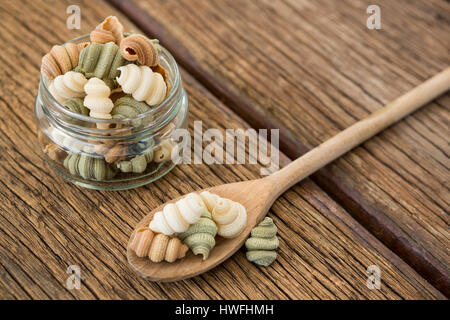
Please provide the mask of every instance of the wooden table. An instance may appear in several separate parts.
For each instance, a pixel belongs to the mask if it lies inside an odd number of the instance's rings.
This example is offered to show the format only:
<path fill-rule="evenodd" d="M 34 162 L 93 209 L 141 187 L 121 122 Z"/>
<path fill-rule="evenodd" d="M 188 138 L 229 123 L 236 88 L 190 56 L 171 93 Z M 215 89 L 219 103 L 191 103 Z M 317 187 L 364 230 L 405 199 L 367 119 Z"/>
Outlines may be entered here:
<path fill-rule="evenodd" d="M 156 37 L 173 53 L 182 68 L 182 76 L 190 101 L 190 131 L 194 120 L 203 120 L 204 128 L 280 128 L 281 163 L 285 164 L 449 65 L 450 4 L 444 0 L 420 1 L 380 1 L 383 30 L 367 30 L 366 25 L 368 1 L 297 0 L 263 1 L 232 0 L 96 1 L 4 1 L 0 2 L 0 37 L 3 43 L 0 53 L 0 177 L 0 298 L 25 299 L 298 299 L 445 299 L 449 294 L 449 176 L 448 147 L 450 98 L 447 94 L 288 191 L 274 205 L 270 214 L 279 228 L 280 247 L 277 261 L 266 269 L 246 262 L 243 248 L 222 265 L 203 275 L 176 283 L 153 283 L 144 280 L 132 272 L 126 262 L 125 245 L 134 226 L 148 211 L 167 200 L 193 190 L 222 183 L 258 177 L 260 165 L 181 165 L 155 183 L 130 191 L 113 192 L 85 190 L 64 181 L 49 170 L 37 145 L 33 104 L 37 89 L 41 57 L 54 45 L 88 32 L 107 15 L 117 15 L 127 28 Z M 82 12 L 81 30 L 67 30 L 66 25 L 66 7 L 78 3 Z M 66 288 L 67 267 L 75 264 L 81 267 L 81 290 L 70 290 Z M 381 269 L 381 289 L 372 291 L 367 286 L 367 266 L 376 265 Z"/>

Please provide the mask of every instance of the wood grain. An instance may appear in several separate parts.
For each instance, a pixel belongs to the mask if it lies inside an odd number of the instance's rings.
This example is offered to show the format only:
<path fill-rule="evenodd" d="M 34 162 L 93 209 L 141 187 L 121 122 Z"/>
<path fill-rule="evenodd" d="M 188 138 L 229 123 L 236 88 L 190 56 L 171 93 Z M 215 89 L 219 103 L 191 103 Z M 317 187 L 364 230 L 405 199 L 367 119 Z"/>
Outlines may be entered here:
<path fill-rule="evenodd" d="M 101 1 L 75 2 L 82 7 L 82 29 L 69 31 L 66 27 L 66 7 L 74 2 L 64 1 L 0 1 L 0 38 L 4 45 L 0 53 L 0 190 L 0 298 L 24 299 L 251 299 L 326 298 L 333 299 L 356 298 L 385 299 L 444 298 L 444 296 L 363 228 L 344 210 L 311 181 L 306 180 L 288 192 L 274 204 L 270 214 L 279 228 L 280 243 L 279 258 L 270 268 L 260 268 L 248 263 L 243 249 L 220 266 L 201 276 L 171 284 L 149 283 L 133 273 L 126 263 L 125 245 L 135 225 L 150 210 L 172 198 L 199 188 L 259 177 L 259 165 L 181 165 L 156 183 L 134 190 L 115 192 L 85 190 L 68 183 L 49 171 L 38 148 L 33 104 L 37 89 L 41 56 L 55 44 L 88 32 L 107 15 L 116 13 L 124 22 L 127 29 L 136 28 L 120 14 Z M 248 128 L 248 124 L 238 117 L 187 73 L 183 71 L 182 76 L 190 101 L 190 130 L 194 119 L 203 119 L 205 128 Z M 65 283 L 68 276 L 65 269 L 72 264 L 81 266 L 82 285 L 80 290 L 67 290 Z M 382 286 L 380 290 L 369 290 L 366 286 L 366 267 L 377 264 L 382 272 Z M 282 155 L 283 164 L 289 161 Z"/>
<path fill-rule="evenodd" d="M 255 128 L 280 128 L 280 147 L 292 160 L 420 83 L 449 65 L 450 4 L 444 0 L 421 1 L 377 1 L 381 8 L 383 30 L 367 30 L 366 25 L 366 9 L 372 2 L 367 0 L 347 1 L 319 0 L 238 1 L 230 0 L 215 2 L 203 0 L 134 1 L 140 8 L 127 1 L 110 0 L 149 34 L 158 38 L 173 52 L 180 63 L 204 85 Z M 449 248 L 449 188 L 448 136 L 450 96 L 447 94 L 405 120 L 313 176 L 313 180 L 342 204 L 356 219 L 442 291 L 450 295 Z"/>

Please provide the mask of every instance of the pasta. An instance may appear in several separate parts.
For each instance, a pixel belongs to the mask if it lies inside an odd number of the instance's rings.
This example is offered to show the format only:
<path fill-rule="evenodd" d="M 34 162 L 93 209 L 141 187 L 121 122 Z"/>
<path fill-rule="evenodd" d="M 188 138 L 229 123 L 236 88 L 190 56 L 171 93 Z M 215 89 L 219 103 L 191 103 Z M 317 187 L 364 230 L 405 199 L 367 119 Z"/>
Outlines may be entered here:
<path fill-rule="evenodd" d="M 207 191 L 203 191 L 200 195 L 208 208 L 212 214 L 212 219 L 218 224 L 218 235 L 228 238 L 232 238 L 238 236 L 245 228 L 247 221 L 247 215 L 245 207 L 238 203 L 228 199 L 222 198 Z"/>
<path fill-rule="evenodd" d="M 79 56 L 80 52 L 90 43 L 85 42 L 85 43 L 76 44 L 74 43 L 68 43 L 64 45 L 57 45 L 53 46 L 49 53 L 48 53 L 42 58 L 41 69 L 41 73 L 49 80 L 51 80 L 58 76 L 66 73 L 74 68 L 78 65 Z"/>
<path fill-rule="evenodd" d="M 195 255 L 201 254 L 204 260 L 208 259 L 209 253 L 215 245 L 215 238 L 218 229 L 214 221 L 212 220 L 211 215 L 208 211 L 204 211 L 199 221 L 188 228 L 184 233 L 178 234 L 178 238 L 184 242 L 192 251 Z"/>
<path fill-rule="evenodd" d="M 139 34 L 135 34 L 128 37 L 122 40 L 120 44 L 120 50 L 121 54 L 126 60 L 131 61 L 138 61 L 140 65 L 151 66 L 156 66 L 158 62 L 158 50 L 156 44 L 160 43 L 158 40 L 151 40 L 144 36 Z"/>
<path fill-rule="evenodd" d="M 113 119 L 118 119 L 133 118 L 137 116 L 150 110 L 150 106 L 143 102 L 137 101 L 128 95 L 115 100 L 114 107 L 111 112 L 111 114 Z M 151 116 L 146 116 L 145 119 L 138 119 L 130 121 L 133 127 L 138 127 L 153 120 Z"/>
<path fill-rule="evenodd" d="M 88 145 L 81 141 L 56 129 L 50 127 L 49 132 L 49 133 L 52 138 L 55 142 L 56 143 L 63 148 L 67 149 L 70 151 L 77 153 L 83 152 L 90 153 L 93 151 Z"/>
<path fill-rule="evenodd" d="M 146 66 L 139 66 L 132 64 L 129 64 L 118 68 L 120 72 L 120 76 L 116 78 L 118 83 L 122 86 L 123 92 L 130 94 L 132 94 L 133 98 L 138 101 L 144 101 L 151 106 L 157 105 L 163 101 L 166 96 L 166 85 L 161 74 L 152 71 L 152 69 Z"/>
<path fill-rule="evenodd" d="M 60 148 L 57 144 L 53 143 L 49 143 L 44 147 L 43 152 L 48 155 L 49 158 L 55 161 L 60 161 L 63 159 L 64 159 L 65 154 L 64 150 Z"/>
<path fill-rule="evenodd" d="M 116 69 L 128 63 L 121 55 L 119 48 L 114 42 L 109 42 L 105 44 L 92 43 L 81 51 L 78 64 L 74 71 L 81 72 L 89 79 L 95 77 L 101 79 L 112 89 L 117 88 L 117 83 L 114 79 L 121 73 Z"/>
<path fill-rule="evenodd" d="M 138 257 L 148 257 L 153 262 L 160 262 L 164 260 L 171 263 L 178 259 L 183 258 L 188 250 L 188 247 L 181 242 L 178 238 L 172 238 L 166 235 L 160 233 L 156 234 L 148 228 L 142 228 L 137 230 L 130 244 L 130 249 L 135 252 Z"/>
<path fill-rule="evenodd" d="M 218 195 L 211 193 L 207 191 L 204 191 L 200 193 L 200 195 L 206 206 L 209 212 L 212 212 L 216 204 L 218 199 L 220 198 Z"/>
<path fill-rule="evenodd" d="M 87 116 L 89 115 L 89 109 L 84 106 L 84 100 L 79 98 L 74 98 L 67 101 L 66 101 L 62 104 L 64 107 L 72 112 L 80 114 Z"/>
<path fill-rule="evenodd" d="M 70 153 L 64 161 L 64 166 L 68 169 L 70 173 L 74 175 L 78 175 L 85 179 L 96 180 L 109 180 L 113 178 L 117 172 L 114 167 L 108 165 L 103 159 L 91 157 L 85 154 L 80 155 L 75 153 Z"/>
<path fill-rule="evenodd" d="M 175 203 L 176 204 L 171 203 L 164 206 L 163 211 L 156 212 L 149 226 L 151 230 L 168 235 L 172 235 L 175 233 L 180 233 L 186 231 L 190 225 L 198 222 L 202 214 L 207 210 L 200 196 L 195 193 L 191 193 L 186 196 Z"/>
<path fill-rule="evenodd" d="M 152 67 L 153 72 L 156 72 L 162 75 L 163 78 L 166 85 L 166 96 L 168 95 L 171 89 L 170 79 L 170 75 L 167 69 L 166 69 L 162 66 L 160 62 L 158 62 L 156 66 Z"/>
<path fill-rule="evenodd" d="M 104 119 L 113 119 L 110 113 L 114 105 L 112 101 L 109 97 L 111 91 L 109 87 L 101 80 L 97 78 L 91 78 L 84 87 L 86 94 L 84 101 L 85 106 L 90 109 L 90 116 L 95 118 Z M 103 129 L 107 129 L 109 124 L 98 123 L 96 127 Z"/>
<path fill-rule="evenodd" d="M 245 244 L 248 251 L 246 254 L 248 260 L 262 266 L 268 266 L 276 259 L 277 255 L 276 250 L 279 245 L 279 241 L 276 235 L 277 233 L 277 228 L 273 222 L 272 218 L 266 217 L 262 222 L 251 231 L 251 237 L 247 240 Z"/>
<path fill-rule="evenodd" d="M 50 82 L 49 91 L 58 102 L 62 103 L 69 100 L 73 98 L 83 98 L 85 95 L 84 86 L 87 82 L 87 80 L 83 74 L 77 72 L 69 71 L 63 75 L 57 76 L 54 80 Z"/>
<path fill-rule="evenodd" d="M 108 16 L 105 20 L 94 29 L 90 34 L 90 38 L 91 42 L 101 43 L 102 44 L 110 42 L 114 42 L 118 45 L 120 44 L 124 36 L 124 29 L 123 25 L 119 22 L 118 18 L 114 16 Z"/>
<path fill-rule="evenodd" d="M 125 173 L 133 172 L 134 173 L 140 173 L 144 172 L 147 167 L 147 164 L 151 162 L 153 159 L 153 150 L 151 150 L 143 154 L 139 155 L 138 155 L 131 159 L 122 161 L 116 163 L 117 168 L 121 171 Z"/>
<path fill-rule="evenodd" d="M 106 162 L 111 163 L 115 162 L 120 161 L 126 158 L 128 153 L 128 146 L 126 145 L 121 144 L 117 144 L 112 147 L 104 154 L 104 158 Z"/>
<path fill-rule="evenodd" d="M 171 160 L 173 150 L 177 144 L 172 140 L 170 139 L 165 139 L 159 144 L 157 148 L 155 148 L 154 155 L 154 159 L 155 163 L 160 163 L 166 161 Z"/>

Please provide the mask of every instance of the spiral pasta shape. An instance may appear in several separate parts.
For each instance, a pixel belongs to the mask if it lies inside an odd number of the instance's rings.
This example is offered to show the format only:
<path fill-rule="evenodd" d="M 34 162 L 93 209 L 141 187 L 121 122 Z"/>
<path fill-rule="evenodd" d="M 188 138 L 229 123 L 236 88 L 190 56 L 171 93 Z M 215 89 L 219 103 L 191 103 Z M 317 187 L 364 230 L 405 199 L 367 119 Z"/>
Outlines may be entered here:
<path fill-rule="evenodd" d="M 156 66 L 158 62 L 158 51 L 157 44 L 160 42 L 157 40 L 151 40 L 143 35 L 138 34 L 134 34 L 129 36 L 121 41 L 120 46 L 120 50 L 122 55 L 126 60 L 131 61 L 138 61 L 140 65 L 151 66 Z"/>
<path fill-rule="evenodd" d="M 178 234 L 178 238 L 184 242 L 192 251 L 195 255 L 201 254 L 204 260 L 208 259 L 209 253 L 215 245 L 215 237 L 217 233 L 218 229 L 214 221 L 212 220 L 211 215 L 208 211 L 204 211 L 199 221 L 188 228 L 184 233 Z"/>
<path fill-rule="evenodd" d="M 163 101 L 166 96 L 167 87 L 162 75 L 156 72 L 153 72 L 151 68 L 147 66 L 139 66 L 132 64 L 129 64 L 118 68 L 120 72 L 120 76 L 116 78 L 118 83 L 122 86 L 123 92 L 131 94 L 136 101 L 144 101 L 151 106 L 157 105 Z"/>
<path fill-rule="evenodd" d="M 207 191 L 203 191 L 200 195 L 209 208 L 212 208 L 212 217 L 218 226 L 218 235 L 227 238 L 233 238 L 239 235 L 245 228 L 247 221 L 247 215 L 245 207 L 239 203 L 223 198 L 215 196 Z"/>
<path fill-rule="evenodd" d="M 108 16 L 105 20 L 94 29 L 90 34 L 90 38 L 91 42 L 102 43 L 102 44 L 110 42 L 114 42 L 118 45 L 120 44 L 124 36 L 124 29 L 123 25 L 119 22 L 118 18 L 114 16 Z"/>
<path fill-rule="evenodd" d="M 115 79 L 119 74 L 118 68 L 128 63 L 121 55 L 119 48 L 114 42 L 109 42 L 105 44 L 92 43 L 81 51 L 78 64 L 74 71 L 81 72 L 89 79 L 95 77 L 101 79 L 112 89 L 117 88 L 117 83 Z"/>
<path fill-rule="evenodd" d="M 109 87 L 101 80 L 97 78 L 91 78 L 84 87 L 86 94 L 84 101 L 84 105 L 90 110 L 90 116 L 94 118 L 105 119 L 113 119 L 110 113 L 114 106 L 113 102 L 109 97 L 111 91 Z M 104 124 L 98 123 L 96 127 L 107 129 L 109 124 Z"/>
<path fill-rule="evenodd" d="M 276 235 L 277 233 L 277 228 L 273 222 L 272 218 L 266 217 L 259 225 L 252 229 L 251 233 L 251 237 L 247 239 L 245 245 L 248 251 L 246 254 L 247 259 L 252 262 L 256 264 L 264 266 L 268 266 L 276 259 L 277 255 L 276 250 L 279 245 L 279 241 Z"/>
<path fill-rule="evenodd" d="M 191 193 L 179 200 L 174 204 L 170 203 L 163 207 L 163 211 L 156 212 L 149 225 L 150 229 L 156 232 L 168 235 L 172 235 L 175 233 L 185 232 L 191 224 L 195 224 L 199 221 L 201 216 L 207 209 L 201 197 L 195 193 Z"/>
<path fill-rule="evenodd" d="M 109 180 L 113 178 L 117 172 L 114 167 L 107 164 L 103 159 L 91 157 L 85 154 L 80 155 L 75 153 L 70 153 L 63 162 L 64 167 L 68 169 L 71 174 L 80 176 L 85 179 L 92 180 Z"/>
<path fill-rule="evenodd" d="M 55 143 L 64 149 L 77 153 L 85 152 L 86 153 L 91 153 L 94 151 L 89 144 L 84 143 L 84 142 L 77 139 L 54 128 L 49 128 L 49 135 Z"/>
<path fill-rule="evenodd" d="M 72 112 L 80 114 L 87 116 L 89 115 L 89 109 L 84 106 L 84 100 L 80 98 L 73 98 L 69 100 L 64 102 L 63 105 L 64 107 Z"/>
<path fill-rule="evenodd" d="M 76 44 L 74 43 L 68 43 L 64 45 L 57 45 L 53 46 L 49 53 L 46 54 L 42 59 L 41 68 L 41 72 L 47 79 L 51 80 L 58 76 L 66 73 L 74 68 L 78 65 L 79 56 L 80 52 L 90 43 L 85 42 L 85 43 Z"/>
<path fill-rule="evenodd" d="M 129 160 L 120 161 L 116 163 L 117 168 L 122 172 L 127 173 L 131 172 L 136 173 L 140 173 L 144 172 L 147 167 L 148 163 L 150 163 L 153 159 L 153 150 L 150 150 L 145 153 L 140 155 L 138 155 Z"/>
<path fill-rule="evenodd" d="M 73 98 L 83 98 L 85 95 L 84 86 L 88 81 L 83 74 L 77 72 L 69 71 L 63 75 L 57 76 L 54 80 L 50 82 L 49 91 L 58 102 L 62 103 L 69 100 Z"/>
<path fill-rule="evenodd" d="M 161 141 L 157 148 L 155 148 L 154 155 L 154 162 L 156 163 L 160 163 L 166 161 L 171 160 L 172 156 L 172 153 L 177 144 L 172 140 L 170 139 L 166 139 L 162 141 Z"/>
<path fill-rule="evenodd" d="M 153 262 L 159 263 L 164 260 L 171 263 L 185 256 L 189 248 L 177 238 L 168 236 L 160 233 L 155 233 L 147 227 L 137 230 L 133 238 L 130 243 L 130 249 L 139 257 L 148 257 Z"/>
<path fill-rule="evenodd" d="M 137 101 L 133 98 L 128 95 L 117 99 L 114 103 L 114 107 L 111 112 L 112 118 L 114 119 L 118 119 L 133 118 L 137 116 L 150 110 L 150 106 L 143 102 Z M 143 118 L 130 121 L 133 127 L 139 127 L 148 123 L 153 120 L 150 115 Z"/>

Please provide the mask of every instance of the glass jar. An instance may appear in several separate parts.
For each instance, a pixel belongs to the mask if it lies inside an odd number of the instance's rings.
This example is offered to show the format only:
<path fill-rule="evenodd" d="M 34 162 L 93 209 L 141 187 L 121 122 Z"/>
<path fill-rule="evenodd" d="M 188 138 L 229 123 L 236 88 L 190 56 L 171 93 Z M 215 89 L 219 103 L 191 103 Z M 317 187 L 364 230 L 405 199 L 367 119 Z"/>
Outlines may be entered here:
<path fill-rule="evenodd" d="M 155 181 L 170 171 L 175 165 L 171 156 L 175 150 L 181 150 L 183 146 L 178 146 L 171 138 L 175 129 L 187 127 L 188 99 L 182 84 L 178 67 L 176 61 L 168 51 L 162 47 L 159 58 L 161 64 L 169 73 L 170 92 L 163 102 L 144 113 L 132 118 L 114 119 L 107 120 L 94 118 L 73 112 L 56 101 L 48 89 L 49 81 L 41 74 L 38 92 L 35 102 L 35 111 L 39 126 L 39 143 L 49 167 L 67 180 L 87 188 L 105 190 L 116 190 L 134 188 Z M 69 42 L 79 43 L 89 41 L 89 35 L 84 35 Z M 120 92 L 113 92 L 110 97 L 114 102 L 114 95 L 121 96 Z"/>

